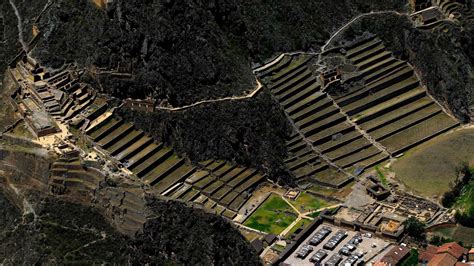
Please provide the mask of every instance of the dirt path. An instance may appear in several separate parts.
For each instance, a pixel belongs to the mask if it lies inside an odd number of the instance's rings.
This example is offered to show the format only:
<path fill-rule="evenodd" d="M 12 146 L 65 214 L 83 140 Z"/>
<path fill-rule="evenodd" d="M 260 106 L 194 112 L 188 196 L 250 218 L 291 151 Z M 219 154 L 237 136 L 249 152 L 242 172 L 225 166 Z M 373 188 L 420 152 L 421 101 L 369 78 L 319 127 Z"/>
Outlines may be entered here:
<path fill-rule="evenodd" d="M 18 22 L 17 21 L 18 35 L 18 39 L 24 51 L 28 51 L 28 47 L 26 43 L 24 41 L 22 31 L 23 27 L 22 24 L 22 20 L 18 10 L 13 0 L 9 0 L 9 2 L 17 18 Z"/>
<path fill-rule="evenodd" d="M 216 99 L 207 100 L 199 101 L 189 105 L 187 105 L 180 107 L 157 107 L 154 109 L 158 110 L 175 111 L 180 111 L 194 107 L 205 104 L 212 103 L 227 101 L 243 100 L 246 99 L 254 97 L 263 87 L 259 80 L 258 79 L 256 80 L 257 86 L 253 91 L 246 95 L 240 96 L 233 96 Z"/>
<path fill-rule="evenodd" d="M 34 221 L 37 221 L 37 215 L 32 205 L 31 204 L 19 189 L 12 183 L 7 180 L 7 183 L 9 187 L 18 197 L 18 198 L 22 199 L 23 211 L 23 217 L 24 217 L 29 214 L 32 214 L 34 218 Z"/>
<path fill-rule="evenodd" d="M 156 110 L 173 111 L 180 111 L 205 104 L 227 101 L 235 101 L 248 99 L 254 97 L 263 87 L 259 80 L 256 78 L 257 86 L 252 92 L 245 95 L 239 96 L 233 96 L 215 99 L 198 101 L 192 104 L 187 105 L 179 107 L 157 107 Z M 353 23 L 363 17 L 374 15 L 387 14 L 389 13 L 401 15 L 407 15 L 396 11 L 379 11 L 377 12 L 363 13 L 350 20 L 349 22 L 345 24 L 334 33 L 330 37 L 321 48 L 321 52 L 324 52 L 331 43 L 335 37 Z M 254 73 L 265 70 L 274 65 L 278 64 L 286 55 L 305 54 L 311 54 L 318 55 L 318 59 L 316 64 L 318 64 L 322 67 L 326 67 L 320 64 L 321 53 L 300 52 L 287 52 L 283 53 L 274 59 L 267 63 L 262 66 L 252 69 Z"/>
<path fill-rule="evenodd" d="M 351 25 L 358 20 L 364 17 L 370 16 L 373 15 L 390 14 L 405 15 L 409 15 L 406 13 L 401 13 L 396 11 L 390 10 L 386 11 L 381 11 L 365 13 L 361 14 L 357 16 L 352 19 L 347 23 L 340 28 L 334 33 L 332 35 L 328 40 L 321 48 L 321 52 L 327 51 L 326 50 L 326 48 L 330 45 L 334 38 Z"/>

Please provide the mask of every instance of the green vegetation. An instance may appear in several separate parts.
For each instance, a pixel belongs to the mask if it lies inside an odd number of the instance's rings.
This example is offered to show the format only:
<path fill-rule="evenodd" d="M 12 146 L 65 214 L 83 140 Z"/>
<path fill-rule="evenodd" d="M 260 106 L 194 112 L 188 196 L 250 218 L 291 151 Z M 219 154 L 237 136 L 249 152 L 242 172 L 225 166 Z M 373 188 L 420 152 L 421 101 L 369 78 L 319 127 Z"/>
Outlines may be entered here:
<path fill-rule="evenodd" d="M 317 210 L 331 205 L 330 203 L 325 200 L 311 194 L 312 193 L 305 192 L 301 192 L 299 196 L 298 196 L 296 200 L 290 202 L 297 210 L 303 213 L 305 212 Z"/>
<path fill-rule="evenodd" d="M 319 216 L 321 212 L 319 211 L 311 213 L 307 216 L 314 218 L 315 218 Z"/>
<path fill-rule="evenodd" d="M 420 240 L 420 241 L 426 239 L 425 224 L 414 217 L 410 217 L 403 223 L 406 229 L 407 234 L 415 239 Z"/>
<path fill-rule="evenodd" d="M 291 237 L 293 233 L 294 233 L 300 228 L 304 229 L 305 228 L 311 223 L 311 221 L 307 219 L 302 219 L 296 223 L 287 233 L 285 236 L 287 238 Z"/>
<path fill-rule="evenodd" d="M 455 204 L 455 206 L 458 210 L 456 217 L 457 219 L 462 225 L 470 227 L 474 227 L 474 183 L 470 183 L 464 187 L 461 195 Z"/>
<path fill-rule="evenodd" d="M 439 137 L 431 140 L 417 147 L 399 159 L 393 164 L 392 169 L 396 174 L 397 178 L 408 187 L 426 196 L 441 195 L 450 190 L 450 183 L 455 180 L 454 171 L 460 162 L 464 161 L 472 165 L 474 164 L 474 129 L 463 129 Z"/>
<path fill-rule="evenodd" d="M 444 237 L 439 235 L 433 235 L 433 236 L 429 238 L 429 243 L 436 246 L 440 246 L 446 243 L 453 242 L 453 239 Z"/>
<path fill-rule="evenodd" d="M 284 246 L 276 244 L 275 243 L 272 247 L 272 249 L 278 252 L 282 252 L 285 248 Z"/>
<path fill-rule="evenodd" d="M 411 266 L 418 265 L 418 258 L 419 252 L 415 249 L 411 249 L 410 254 L 410 256 L 405 259 L 405 260 L 401 262 L 401 266 Z"/>
<path fill-rule="evenodd" d="M 244 225 L 267 233 L 278 234 L 280 233 L 294 221 L 297 219 L 297 215 L 288 203 L 283 200 L 280 196 L 275 194 L 271 194 L 259 207 L 244 223 Z"/>
<path fill-rule="evenodd" d="M 452 207 L 453 205 L 461 195 L 463 192 L 464 187 L 468 185 L 471 179 L 472 174 L 470 169 L 468 163 L 464 162 L 456 168 L 454 175 L 456 177 L 455 181 L 451 185 L 451 190 L 443 194 L 442 202 L 443 206 L 448 207 Z"/>
<path fill-rule="evenodd" d="M 443 195 L 442 202 L 445 207 L 453 207 L 457 210 L 456 217 L 459 223 L 465 226 L 474 227 L 474 184 L 473 180 L 474 174 L 470 168 L 468 162 L 463 162 L 455 171 L 457 179 L 452 185 L 452 189 Z"/>
<path fill-rule="evenodd" d="M 322 195 L 328 196 L 332 196 L 333 194 L 338 192 L 338 190 L 333 188 L 321 186 L 319 185 L 312 185 L 309 189 L 309 190 Z"/>
<path fill-rule="evenodd" d="M 387 186 L 388 183 L 385 175 L 380 168 L 380 166 L 378 165 L 376 166 L 375 167 L 376 171 L 379 178 L 381 182 L 384 186 Z"/>

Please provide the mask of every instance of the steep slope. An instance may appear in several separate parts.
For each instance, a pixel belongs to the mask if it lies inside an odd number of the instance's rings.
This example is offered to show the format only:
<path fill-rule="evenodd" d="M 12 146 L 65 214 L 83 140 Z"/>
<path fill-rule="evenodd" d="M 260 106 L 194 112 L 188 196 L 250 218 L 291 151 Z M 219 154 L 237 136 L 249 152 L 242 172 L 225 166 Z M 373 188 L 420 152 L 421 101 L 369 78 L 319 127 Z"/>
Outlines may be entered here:
<path fill-rule="evenodd" d="M 123 235 L 108 222 L 120 220 L 120 210 L 112 206 L 111 202 L 117 199 L 105 198 L 87 201 L 88 193 L 73 184 L 65 194 L 52 194 L 50 185 L 50 175 L 53 170 L 50 166 L 52 158 L 39 148 L 31 147 L 25 144 L 13 144 L 4 140 L 0 144 L 0 264 L 105 264 L 145 263 L 156 264 L 185 264 L 192 262 L 199 265 L 246 264 L 259 265 L 259 259 L 250 245 L 230 223 L 222 218 L 199 209 L 193 209 L 181 202 L 165 201 L 149 194 L 144 201 L 150 216 L 145 222 L 143 231 L 139 231 L 134 235 Z M 100 195 L 110 183 L 120 201 L 120 194 L 130 207 L 126 211 L 133 213 L 139 212 L 138 203 L 122 196 L 128 193 L 117 183 L 110 182 L 100 186 L 96 192 Z M 79 174 L 75 176 L 79 180 L 88 178 Z M 76 188 L 82 193 L 71 193 Z"/>
<path fill-rule="evenodd" d="M 391 14 L 366 17 L 353 24 L 335 40 L 332 46 L 336 46 L 343 42 L 351 41 L 364 34 L 374 34 L 380 37 L 388 47 L 398 57 L 411 63 L 415 68 L 431 94 L 442 104 L 464 122 L 470 122 L 470 110 L 474 102 L 474 80 L 472 75 L 474 62 L 474 53 L 472 48 L 474 44 L 473 32 L 474 28 L 473 19 L 469 20 L 464 14 L 472 12 L 472 0 L 468 8 L 464 9 L 459 22 L 446 20 L 440 27 L 429 30 L 414 27 L 408 16 Z"/>

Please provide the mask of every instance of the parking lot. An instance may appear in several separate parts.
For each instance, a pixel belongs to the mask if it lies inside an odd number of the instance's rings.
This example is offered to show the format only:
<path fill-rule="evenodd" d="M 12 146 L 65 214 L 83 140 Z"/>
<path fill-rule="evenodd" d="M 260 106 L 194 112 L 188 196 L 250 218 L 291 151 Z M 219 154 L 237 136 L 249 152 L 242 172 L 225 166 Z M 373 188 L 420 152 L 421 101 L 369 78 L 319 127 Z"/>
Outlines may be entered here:
<path fill-rule="evenodd" d="M 315 229 L 316 230 L 298 246 L 294 253 L 289 256 L 284 263 L 288 265 L 318 265 L 318 263 L 322 265 L 357 265 L 355 263 L 366 262 L 387 248 L 391 243 L 370 234 L 366 234 L 324 223 Z"/>

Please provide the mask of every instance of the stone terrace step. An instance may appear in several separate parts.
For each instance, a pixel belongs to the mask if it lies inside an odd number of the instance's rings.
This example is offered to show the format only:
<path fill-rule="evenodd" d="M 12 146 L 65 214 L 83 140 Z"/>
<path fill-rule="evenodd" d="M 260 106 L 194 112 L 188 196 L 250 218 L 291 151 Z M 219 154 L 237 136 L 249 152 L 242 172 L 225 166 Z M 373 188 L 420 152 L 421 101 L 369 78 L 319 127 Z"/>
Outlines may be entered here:
<path fill-rule="evenodd" d="M 143 177 L 154 168 L 159 164 L 166 160 L 169 157 L 173 154 L 173 150 L 170 149 L 165 147 L 162 147 L 162 148 L 149 157 L 148 159 L 137 165 L 131 169 L 137 176 L 142 177 Z"/>
<path fill-rule="evenodd" d="M 133 130 L 132 132 L 113 145 L 107 149 L 111 154 L 113 156 L 129 147 L 133 144 L 138 140 L 139 140 L 144 136 L 144 132 L 140 130 Z"/>
<path fill-rule="evenodd" d="M 184 164 L 185 162 L 183 158 L 179 158 L 177 155 L 173 154 L 168 158 L 164 161 L 159 164 L 154 168 L 149 171 L 142 179 L 145 183 L 154 184 L 164 177 L 165 176 L 178 168 Z"/>
<path fill-rule="evenodd" d="M 150 137 L 146 136 L 142 136 L 141 138 L 121 152 L 115 156 L 118 160 L 123 161 L 132 157 L 153 143 L 153 139 Z"/>
<path fill-rule="evenodd" d="M 183 164 L 178 168 L 173 171 L 167 175 L 166 176 L 164 175 L 160 177 L 156 180 L 151 183 L 157 191 L 158 193 L 162 193 L 171 187 L 175 184 L 184 180 L 192 174 L 193 174 L 196 169 L 195 167 L 189 165 Z"/>
<path fill-rule="evenodd" d="M 115 143 L 119 141 L 127 135 L 134 129 L 134 125 L 130 123 L 125 123 L 109 134 L 109 135 L 98 141 L 98 144 L 102 146 L 105 149 L 107 149 Z"/>

